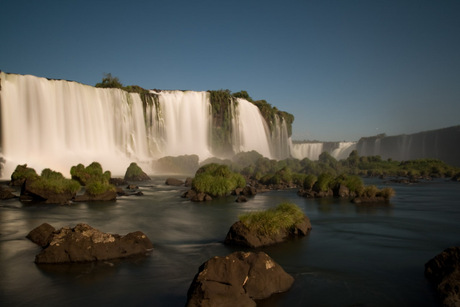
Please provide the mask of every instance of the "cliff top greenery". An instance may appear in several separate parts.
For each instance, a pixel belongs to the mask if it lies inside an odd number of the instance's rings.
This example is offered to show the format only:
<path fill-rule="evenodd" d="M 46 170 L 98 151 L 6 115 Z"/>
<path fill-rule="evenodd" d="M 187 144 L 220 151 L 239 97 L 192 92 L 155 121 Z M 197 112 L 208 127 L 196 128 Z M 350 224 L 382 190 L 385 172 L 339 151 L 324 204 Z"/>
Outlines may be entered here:
<path fill-rule="evenodd" d="M 288 231 L 303 220 L 305 216 L 301 209 L 293 203 L 285 202 L 280 204 L 276 208 L 272 208 L 264 211 L 256 211 L 245 214 L 239 216 L 239 220 L 247 227 L 251 230 L 255 231 L 261 235 L 275 235 L 284 230 Z"/>

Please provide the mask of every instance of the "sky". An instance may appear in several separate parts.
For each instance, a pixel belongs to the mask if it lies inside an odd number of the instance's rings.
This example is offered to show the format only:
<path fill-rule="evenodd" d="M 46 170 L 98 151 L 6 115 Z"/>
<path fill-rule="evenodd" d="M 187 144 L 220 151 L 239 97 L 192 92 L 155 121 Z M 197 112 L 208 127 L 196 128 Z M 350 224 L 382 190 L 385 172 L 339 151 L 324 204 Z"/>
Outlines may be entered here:
<path fill-rule="evenodd" d="M 254 100 L 264 99 L 272 105 L 295 116 L 293 131 L 293 140 L 356 141 L 361 137 L 385 133 L 389 135 L 408 134 L 460 124 L 460 1 L 456 0 L 386 0 L 250 1 L 174 1 L 122 1 L 70 0 L 48 1 L 0 0 L 0 70 L 8 73 L 29 74 L 41 77 L 70 80 L 91 85 L 101 81 L 106 72 L 118 77 L 124 85 L 138 85 L 147 89 L 211 90 L 228 89 L 234 93 L 245 89 Z"/>

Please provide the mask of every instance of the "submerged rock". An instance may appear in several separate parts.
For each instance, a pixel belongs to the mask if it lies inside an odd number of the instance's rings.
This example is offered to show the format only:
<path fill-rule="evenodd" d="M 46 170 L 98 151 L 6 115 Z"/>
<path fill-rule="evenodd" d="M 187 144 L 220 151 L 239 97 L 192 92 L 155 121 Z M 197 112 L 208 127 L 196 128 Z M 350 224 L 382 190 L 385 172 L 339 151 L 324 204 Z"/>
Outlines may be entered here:
<path fill-rule="evenodd" d="M 425 275 L 435 286 L 444 306 L 460 306 L 460 247 L 451 247 L 436 256 L 425 264 Z"/>
<path fill-rule="evenodd" d="M 294 278 L 283 270 L 275 261 L 266 254 L 262 252 L 255 253 L 251 252 L 236 252 L 224 257 L 215 257 L 210 259 L 201 266 L 188 291 L 188 295 L 187 306 L 256 306 L 255 300 L 259 300 L 267 298 L 273 294 L 287 291 L 293 284 Z"/>
<path fill-rule="evenodd" d="M 239 245 L 254 248 L 271 245 L 284 242 L 291 238 L 306 236 L 312 228 L 309 218 L 305 216 L 301 223 L 296 224 L 291 230 L 280 229 L 277 234 L 261 234 L 256 230 L 252 230 L 250 229 L 240 221 L 236 222 L 232 225 L 225 238 L 224 243 L 230 245 Z"/>
<path fill-rule="evenodd" d="M 35 257 L 35 262 L 40 264 L 45 263 L 49 264 L 58 263 L 88 262 L 130 257 L 131 256 L 144 254 L 153 248 L 152 244 L 145 234 L 139 231 L 133 232 L 123 236 L 117 234 L 113 234 L 104 233 L 86 224 L 79 224 L 72 228 L 66 227 L 56 230 L 50 225 L 45 223 L 36 228 L 29 233 L 27 237 L 35 243 L 45 248 Z"/>

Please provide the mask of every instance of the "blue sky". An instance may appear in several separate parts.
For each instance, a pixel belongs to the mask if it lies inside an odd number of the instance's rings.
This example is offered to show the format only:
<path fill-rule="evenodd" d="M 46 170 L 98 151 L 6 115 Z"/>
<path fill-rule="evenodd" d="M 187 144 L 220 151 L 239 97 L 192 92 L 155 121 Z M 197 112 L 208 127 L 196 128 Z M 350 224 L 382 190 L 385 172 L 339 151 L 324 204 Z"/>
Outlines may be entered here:
<path fill-rule="evenodd" d="M 460 124 L 460 0 L 374 1 L 370 0 L 314 1 L 135 1 L 45 1 L 0 0 L 0 71 L 70 80 L 92 85 L 100 81 L 105 73 L 111 73 L 127 85 L 137 84 L 145 88 L 195 90 L 229 89 L 234 92 L 245 90 L 255 99 L 263 99 L 280 109 L 294 114 L 293 138 L 298 140 L 349 141 L 380 133 L 393 135 L 441 128 Z"/>

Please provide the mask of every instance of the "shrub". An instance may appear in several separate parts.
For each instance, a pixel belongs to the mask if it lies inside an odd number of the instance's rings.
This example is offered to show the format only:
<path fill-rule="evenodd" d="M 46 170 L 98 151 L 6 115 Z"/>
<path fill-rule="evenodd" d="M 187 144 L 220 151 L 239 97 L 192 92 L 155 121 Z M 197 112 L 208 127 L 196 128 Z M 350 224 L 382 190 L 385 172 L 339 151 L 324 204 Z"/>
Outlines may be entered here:
<path fill-rule="evenodd" d="M 212 163 L 198 169 L 192 182 L 192 187 L 198 192 L 203 192 L 215 197 L 227 195 L 237 188 L 242 188 L 246 186 L 246 182 L 244 178 L 241 174 L 232 172 L 227 165 L 223 165 Z"/>
<path fill-rule="evenodd" d="M 334 178 L 330 173 L 323 173 L 319 175 L 318 178 L 313 187 L 314 190 L 320 192 L 327 192 L 331 186 L 333 182 Z"/>
<path fill-rule="evenodd" d="M 391 188 L 389 187 L 388 187 L 381 189 L 377 194 L 377 196 L 380 196 L 387 200 L 388 200 L 394 196 L 395 195 L 395 191 Z"/>
<path fill-rule="evenodd" d="M 263 235 L 275 235 L 284 230 L 288 231 L 304 219 L 304 214 L 300 208 L 294 204 L 285 202 L 287 203 L 282 203 L 275 208 L 270 209 L 263 211 L 257 211 L 244 214 L 239 216 L 240 221 L 251 230 Z"/>

